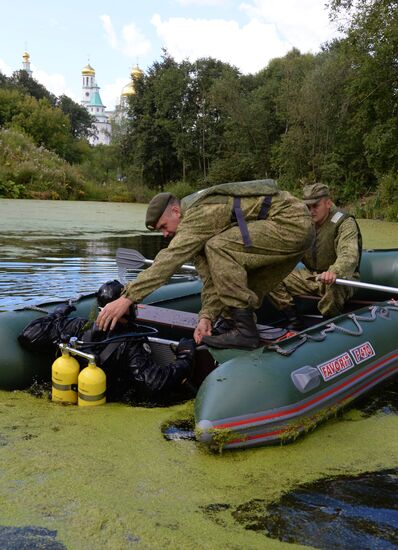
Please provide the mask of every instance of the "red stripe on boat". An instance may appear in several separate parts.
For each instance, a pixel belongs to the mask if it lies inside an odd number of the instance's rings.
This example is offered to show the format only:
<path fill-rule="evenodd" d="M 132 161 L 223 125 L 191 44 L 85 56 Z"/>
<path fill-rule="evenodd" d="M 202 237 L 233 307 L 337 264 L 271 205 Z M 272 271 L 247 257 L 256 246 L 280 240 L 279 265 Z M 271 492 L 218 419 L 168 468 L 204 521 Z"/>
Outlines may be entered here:
<path fill-rule="evenodd" d="M 321 394 L 304 404 L 292 408 L 285 411 L 270 414 L 247 419 L 220 424 L 215 424 L 213 428 L 228 428 L 252 423 L 273 418 L 283 417 L 307 408 L 311 405 L 316 403 L 331 395 L 360 378 L 387 362 L 398 357 L 398 353 L 396 353 L 373 365 L 364 371 L 359 373 L 351 379 L 341 383 L 339 386 Z"/>
<path fill-rule="evenodd" d="M 246 436 L 241 438 L 238 438 L 228 442 L 225 446 L 227 447 L 230 445 L 247 441 L 252 440 L 269 437 L 283 433 L 289 430 L 289 427 L 283 428 L 270 432 L 259 434 Z M 395 366 L 379 376 L 363 385 L 356 390 L 350 394 L 341 399 L 340 402 L 347 400 L 354 395 L 364 388 L 365 388 L 376 381 L 385 377 L 390 373 L 398 369 L 398 365 Z"/>

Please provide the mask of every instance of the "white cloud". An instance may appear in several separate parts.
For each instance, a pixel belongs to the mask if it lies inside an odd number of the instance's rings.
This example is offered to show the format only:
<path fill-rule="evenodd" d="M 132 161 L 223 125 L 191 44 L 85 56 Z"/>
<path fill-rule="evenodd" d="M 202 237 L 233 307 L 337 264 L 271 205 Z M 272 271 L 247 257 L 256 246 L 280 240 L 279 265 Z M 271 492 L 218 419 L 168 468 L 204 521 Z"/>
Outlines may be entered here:
<path fill-rule="evenodd" d="M 117 78 L 114 82 L 107 84 L 103 87 L 101 87 L 100 94 L 104 105 L 106 106 L 107 110 L 114 110 L 115 106 L 120 103 L 120 97 L 122 89 L 129 82 L 129 78 Z"/>
<path fill-rule="evenodd" d="M 11 75 L 13 71 L 9 65 L 1 58 L 0 59 L 0 72 L 7 76 L 11 76 Z"/>
<path fill-rule="evenodd" d="M 285 55 L 293 47 L 298 48 L 302 53 L 319 51 L 321 44 L 337 35 L 337 31 L 328 20 L 328 14 L 321 0 L 250 0 L 239 5 L 240 13 L 247 17 L 247 23 L 240 23 L 234 19 L 199 19 L 176 17 L 164 19 L 158 14 L 153 15 L 151 21 L 164 47 L 178 61 L 187 58 L 193 61 L 198 58 L 210 56 L 235 65 L 244 73 L 253 73 L 265 67 L 271 59 Z M 224 0 L 176 0 L 181 4 L 186 5 L 190 4 L 203 5 L 207 2 L 216 5 Z"/>
<path fill-rule="evenodd" d="M 319 50 L 319 46 L 324 42 L 330 39 L 337 34 L 336 28 L 329 22 L 328 13 L 324 6 L 324 2 L 317 0 L 285 0 L 277 2 L 266 0 L 253 0 L 248 3 L 241 3 L 240 10 L 246 14 L 249 18 L 256 18 L 265 23 L 272 24 L 282 40 L 286 40 L 303 52 L 314 52 Z"/>
<path fill-rule="evenodd" d="M 64 94 L 68 96 L 77 102 L 80 102 L 80 98 L 76 96 L 74 92 L 67 86 L 64 76 L 58 73 L 50 74 L 40 69 L 37 69 L 32 63 L 31 67 L 33 75 L 32 74 L 33 78 L 45 86 L 47 90 L 48 90 L 57 96 Z"/>
<path fill-rule="evenodd" d="M 112 48 L 121 52 L 131 58 L 136 58 L 148 54 L 151 48 L 151 43 L 134 23 L 131 23 L 123 26 L 121 33 L 121 38 L 118 38 L 111 19 L 109 15 L 103 14 L 105 15 L 100 16 L 107 39 Z"/>
<path fill-rule="evenodd" d="M 210 6 L 221 7 L 226 6 L 230 4 L 230 0 L 176 0 L 178 4 L 182 5 L 183 6 Z"/>
<path fill-rule="evenodd" d="M 201 57 L 213 57 L 236 66 L 244 73 L 256 72 L 266 66 L 271 58 L 284 55 L 293 45 L 286 39 L 281 39 L 274 25 L 253 18 L 248 24 L 241 26 L 234 20 L 171 18 L 162 22 L 161 16 L 157 14 L 152 17 L 151 21 L 168 52 L 178 61 L 187 58 L 192 61 Z"/>
<path fill-rule="evenodd" d="M 100 16 L 101 22 L 102 20 L 104 30 L 108 41 L 113 48 L 116 49 L 118 45 L 116 35 L 111 19 L 109 15 L 103 14 L 105 15 Z"/>

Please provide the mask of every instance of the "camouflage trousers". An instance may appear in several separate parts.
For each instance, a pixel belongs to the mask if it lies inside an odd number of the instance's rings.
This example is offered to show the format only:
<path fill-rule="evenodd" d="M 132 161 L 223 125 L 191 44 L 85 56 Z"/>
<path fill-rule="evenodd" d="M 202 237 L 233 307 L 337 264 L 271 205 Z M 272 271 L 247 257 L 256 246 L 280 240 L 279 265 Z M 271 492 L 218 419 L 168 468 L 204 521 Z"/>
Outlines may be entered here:
<path fill-rule="evenodd" d="M 323 316 L 328 317 L 332 317 L 342 313 L 345 302 L 353 295 L 354 289 L 349 287 L 337 285 L 326 285 L 316 280 L 317 273 L 304 268 L 302 269 L 294 269 L 268 296 L 278 309 L 282 310 L 294 306 L 294 302 L 293 297 L 299 295 L 309 295 L 322 297 L 318 304 L 318 309 Z"/>
<path fill-rule="evenodd" d="M 202 295 L 202 309 L 199 316 L 206 316 L 213 320 L 222 313 L 228 317 L 227 310 L 231 307 L 242 309 L 251 308 L 256 309 L 260 307 L 264 296 L 287 276 L 313 242 L 314 230 L 310 218 L 303 215 L 282 220 L 276 219 L 257 220 L 247 223 L 253 246 L 245 248 L 239 228 L 234 226 L 209 239 L 206 243 L 204 253 L 195 258 L 195 264 L 204 284 Z"/>

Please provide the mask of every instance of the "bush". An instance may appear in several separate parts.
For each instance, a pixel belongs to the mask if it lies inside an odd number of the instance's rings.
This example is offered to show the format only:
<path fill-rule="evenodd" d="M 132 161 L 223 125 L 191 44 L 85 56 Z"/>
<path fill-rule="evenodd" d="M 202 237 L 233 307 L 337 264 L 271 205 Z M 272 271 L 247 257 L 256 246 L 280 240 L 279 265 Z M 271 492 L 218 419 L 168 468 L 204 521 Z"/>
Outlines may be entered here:
<path fill-rule="evenodd" d="M 26 190 L 24 186 L 18 184 L 11 180 L 3 179 L 0 172 L 0 197 L 16 199 L 20 198 L 24 196 Z"/>
<path fill-rule="evenodd" d="M 197 187 L 192 184 L 182 181 L 178 181 L 180 182 L 175 182 L 168 185 L 164 190 L 172 194 L 179 199 L 181 199 L 184 197 L 197 191 Z"/>
<path fill-rule="evenodd" d="M 151 199 L 151 198 L 157 193 L 147 187 L 143 184 L 139 183 L 129 183 L 128 188 L 130 191 L 133 198 L 132 200 L 133 202 L 144 203 L 144 204 L 148 203 Z"/>
<path fill-rule="evenodd" d="M 2 129 L 0 133 L 0 196 L 10 198 L 72 199 L 80 198 L 83 192 L 84 180 L 77 168 L 71 166 L 57 155 L 42 147 L 37 147 L 33 142 L 32 138 L 14 130 L 8 130 Z"/>
<path fill-rule="evenodd" d="M 364 197 L 355 203 L 353 211 L 356 216 L 368 219 L 376 219 L 397 222 L 398 220 L 398 176 L 392 172 L 381 177 L 378 187 L 376 192 L 367 197 Z"/>
<path fill-rule="evenodd" d="M 389 173 L 381 177 L 379 185 L 378 190 L 380 197 L 381 205 L 387 207 L 388 207 L 392 204 L 397 203 L 398 199 L 398 174 Z"/>
<path fill-rule="evenodd" d="M 229 156 L 228 158 L 222 158 L 214 160 L 211 164 L 208 175 L 208 181 L 209 185 L 215 185 L 229 182 L 244 181 L 252 180 L 257 178 L 257 174 L 252 165 L 252 158 L 239 154 Z"/>

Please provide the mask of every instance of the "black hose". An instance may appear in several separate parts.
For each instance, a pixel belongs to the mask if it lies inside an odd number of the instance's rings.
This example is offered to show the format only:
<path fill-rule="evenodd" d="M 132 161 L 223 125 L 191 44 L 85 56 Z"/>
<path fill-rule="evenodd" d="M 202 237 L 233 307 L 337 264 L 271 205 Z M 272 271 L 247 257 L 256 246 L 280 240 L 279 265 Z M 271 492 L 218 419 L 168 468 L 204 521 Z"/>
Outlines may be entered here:
<path fill-rule="evenodd" d="M 158 330 L 156 328 L 145 325 L 137 325 L 137 328 L 142 328 L 147 329 L 143 332 L 137 332 L 137 331 L 126 333 L 109 338 L 99 341 L 89 341 L 85 342 L 81 341 L 76 341 L 78 348 L 83 348 L 95 346 L 107 345 L 111 343 L 116 342 L 126 341 L 130 339 L 138 340 L 144 337 L 158 334 Z"/>

